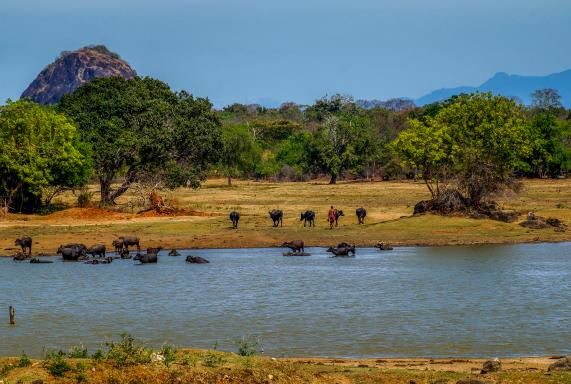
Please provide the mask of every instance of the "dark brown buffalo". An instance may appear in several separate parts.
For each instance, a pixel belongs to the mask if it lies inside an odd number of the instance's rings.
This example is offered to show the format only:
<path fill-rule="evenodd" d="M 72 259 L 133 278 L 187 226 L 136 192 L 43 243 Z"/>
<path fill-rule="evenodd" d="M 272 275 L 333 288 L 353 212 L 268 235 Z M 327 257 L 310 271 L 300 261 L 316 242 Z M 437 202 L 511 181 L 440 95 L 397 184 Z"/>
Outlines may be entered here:
<path fill-rule="evenodd" d="M 86 250 L 84 246 L 83 247 L 79 244 L 71 244 L 71 247 L 64 246 L 60 246 L 57 251 L 57 254 L 61 254 L 64 261 L 77 261 L 86 257 Z"/>
<path fill-rule="evenodd" d="M 366 223 L 364 221 L 367 214 L 365 208 L 361 207 L 356 210 L 356 215 L 358 219 L 358 224 L 362 224 Z"/>
<path fill-rule="evenodd" d="M 158 255 L 158 253 L 164 248 L 160 247 L 156 247 L 154 248 L 150 247 L 146 249 L 148 254 L 153 253 Z"/>
<path fill-rule="evenodd" d="M 15 240 L 15 245 L 20 246 L 22 249 L 22 253 L 26 254 L 26 248 L 28 251 L 27 255 L 28 254 L 30 257 L 32 250 L 32 238 L 28 236 L 24 236 Z"/>
<path fill-rule="evenodd" d="M 314 212 L 310 210 L 301 213 L 301 216 L 300 221 L 304 221 L 304 227 L 306 227 L 306 223 L 309 222 L 309 225 L 310 227 L 315 226 L 315 216 L 316 216 Z"/>
<path fill-rule="evenodd" d="M 209 261 L 199 256 L 195 256 L 189 255 L 186 258 L 186 263 L 191 263 L 202 264 L 209 263 Z"/>
<path fill-rule="evenodd" d="M 382 251 L 386 251 L 393 250 L 393 248 L 390 244 L 382 242 L 378 242 L 375 246 L 375 248 L 377 248 Z"/>
<path fill-rule="evenodd" d="M 46 264 L 53 263 L 53 261 L 49 260 L 41 260 L 37 258 L 32 258 L 30 261 L 31 264 Z"/>
<path fill-rule="evenodd" d="M 87 249 L 87 253 L 94 257 L 97 255 L 99 257 L 106 257 L 106 246 L 103 244 L 96 244 Z"/>
<path fill-rule="evenodd" d="M 337 248 L 330 247 L 327 251 L 328 252 L 333 253 L 334 257 L 351 257 L 350 252 L 354 257 L 355 255 L 355 248 L 356 247 L 352 246 L 351 247 L 347 247 Z"/>
<path fill-rule="evenodd" d="M 304 249 L 304 242 L 301 240 L 296 240 L 289 242 L 285 242 L 281 245 L 284 247 L 287 247 L 291 249 L 294 252 L 305 252 Z"/>
<path fill-rule="evenodd" d="M 22 261 L 29 260 L 31 256 L 28 255 L 28 254 L 20 252 L 18 252 L 13 258 L 14 261 Z"/>
<path fill-rule="evenodd" d="M 180 256 L 180 254 L 176 249 L 172 249 L 169 253 L 168 255 L 171 256 Z"/>
<path fill-rule="evenodd" d="M 155 253 L 147 253 L 147 254 L 140 255 L 142 254 L 138 254 L 132 259 L 139 261 L 143 264 L 150 263 L 157 263 L 158 261 L 158 255 Z"/>
<path fill-rule="evenodd" d="M 127 252 L 129 250 L 129 246 L 136 246 L 138 251 L 140 251 L 140 241 L 138 237 L 134 236 L 122 236 L 117 239 L 121 241 L 122 241 L 123 247 L 123 248 L 127 249 Z"/>
<path fill-rule="evenodd" d="M 281 210 L 273 210 L 269 212 L 269 215 L 273 222 L 273 227 L 283 226 L 283 211 Z"/>
<path fill-rule="evenodd" d="M 229 217 L 232 222 L 232 227 L 233 229 L 237 229 L 238 227 L 238 223 L 240 219 L 240 214 L 236 211 L 232 211 L 229 216 Z"/>

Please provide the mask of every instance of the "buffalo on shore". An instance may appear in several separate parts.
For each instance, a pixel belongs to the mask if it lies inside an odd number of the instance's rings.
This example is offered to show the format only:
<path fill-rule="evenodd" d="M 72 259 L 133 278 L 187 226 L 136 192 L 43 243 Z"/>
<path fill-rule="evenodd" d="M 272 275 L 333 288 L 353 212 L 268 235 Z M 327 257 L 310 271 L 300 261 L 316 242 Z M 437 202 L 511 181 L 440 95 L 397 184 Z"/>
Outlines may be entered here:
<path fill-rule="evenodd" d="M 24 236 L 15 240 L 15 245 L 20 246 L 22 250 L 22 253 L 26 254 L 31 257 L 32 249 L 32 238 L 28 236 Z M 28 252 L 25 251 L 27 250 Z"/>
<path fill-rule="evenodd" d="M 315 216 L 316 218 L 315 212 L 311 210 L 307 210 L 307 211 L 301 213 L 300 221 L 303 221 L 304 223 L 304 227 L 306 227 L 306 225 L 309 221 L 309 227 L 315 227 Z"/>
<path fill-rule="evenodd" d="M 283 226 L 283 212 L 284 211 L 275 209 L 271 211 L 270 210 L 269 215 L 273 222 L 273 227 Z"/>

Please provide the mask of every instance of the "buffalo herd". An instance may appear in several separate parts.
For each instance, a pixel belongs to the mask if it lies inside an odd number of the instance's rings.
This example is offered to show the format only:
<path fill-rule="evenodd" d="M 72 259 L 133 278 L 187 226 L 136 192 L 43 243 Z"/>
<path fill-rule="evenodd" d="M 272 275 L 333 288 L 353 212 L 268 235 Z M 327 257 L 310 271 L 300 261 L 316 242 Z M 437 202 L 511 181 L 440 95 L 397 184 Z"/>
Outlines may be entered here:
<path fill-rule="evenodd" d="M 301 213 L 300 221 L 303 221 L 303 226 L 315 227 L 316 213 L 312 210 L 308 210 Z M 269 216 L 273 223 L 273 227 L 283 227 L 283 220 L 284 214 L 282 210 L 275 209 L 268 212 Z M 240 213 L 236 211 L 232 211 L 229 216 L 229 218 L 232 224 L 232 229 L 237 229 L 240 218 Z M 364 224 L 367 213 L 366 208 L 361 207 L 356 210 L 356 215 L 358 220 L 358 224 Z M 335 209 L 333 221 L 330 223 L 332 229 L 333 226 L 338 227 L 340 217 L 345 216 L 343 211 Z"/>
<path fill-rule="evenodd" d="M 64 261 L 83 261 L 88 264 L 109 264 L 116 258 L 137 260 L 142 264 L 157 263 L 159 253 L 163 247 L 147 248 L 145 253 L 141 255 L 140 239 L 135 236 L 121 236 L 112 241 L 112 245 L 117 255 L 113 257 L 107 256 L 105 244 L 98 243 L 89 247 L 80 243 L 72 243 L 60 245 L 56 253 L 61 256 Z M 25 236 L 15 240 L 15 244 L 23 249 L 14 257 L 14 261 L 21 261 L 28 260 L 32 263 L 51 263 L 49 261 L 31 257 L 32 251 L 32 237 Z M 332 253 L 334 257 L 355 257 L 355 245 L 343 242 L 334 247 L 327 248 L 327 252 Z M 293 253 L 287 255 L 306 255 L 303 240 L 294 240 L 282 243 L 282 247 L 290 248 Z M 315 227 L 316 214 L 311 209 L 301 213 L 300 220 L 303 221 L 303 226 Z M 274 227 L 282 227 L 284 214 L 282 210 L 275 209 L 268 212 Z M 188 255 L 185 260 L 188 263 L 203 264 L 210 262 L 202 257 Z M 237 229 L 240 218 L 240 212 L 232 211 L 229 216 L 233 229 Z M 361 207 L 355 210 L 359 225 L 364 224 L 367 213 L 365 209 Z M 393 249 L 388 243 L 380 242 L 374 246 L 383 252 Z M 334 223 L 337 227 L 339 218 L 345 215 L 343 211 L 334 209 L 334 216 Z M 172 256 L 180 256 L 180 252 L 173 248 L 167 255 Z M 138 253 L 133 257 L 131 257 L 129 247 L 136 247 Z M 330 222 L 332 228 L 333 222 Z"/>

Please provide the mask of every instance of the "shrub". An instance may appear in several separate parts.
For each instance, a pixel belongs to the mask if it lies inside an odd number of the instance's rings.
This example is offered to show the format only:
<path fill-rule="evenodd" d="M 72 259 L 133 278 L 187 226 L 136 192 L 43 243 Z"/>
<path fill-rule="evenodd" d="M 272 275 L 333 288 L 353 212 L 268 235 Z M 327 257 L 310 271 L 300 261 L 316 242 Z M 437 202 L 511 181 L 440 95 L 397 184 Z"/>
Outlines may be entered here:
<path fill-rule="evenodd" d="M 81 208 L 84 208 L 89 207 L 91 201 L 92 195 L 91 193 L 86 190 L 81 190 L 78 195 L 77 200 L 77 206 Z"/>
<path fill-rule="evenodd" d="M 24 368 L 24 367 L 28 367 L 32 365 L 32 363 L 28 356 L 24 353 L 23 352 L 18 362 L 17 367 Z"/>
<path fill-rule="evenodd" d="M 245 336 L 235 342 L 238 348 L 238 354 L 241 356 L 252 356 L 256 355 L 259 351 L 263 351 L 261 342 L 260 338 L 252 336 Z"/>
<path fill-rule="evenodd" d="M 161 354 L 164 358 L 164 365 L 168 367 L 170 363 L 172 363 L 176 361 L 176 348 L 172 345 L 165 344 L 167 345 L 163 345 L 160 351 Z"/>
<path fill-rule="evenodd" d="M 71 370 L 71 368 L 64 358 L 65 354 L 61 351 L 56 352 L 48 352 L 44 361 L 44 367 L 52 376 L 57 377 L 64 377 L 65 373 Z"/>
<path fill-rule="evenodd" d="M 80 359 L 87 358 L 88 356 L 88 350 L 82 345 L 80 346 L 73 346 L 70 350 L 67 356 L 70 358 L 75 358 Z"/>
<path fill-rule="evenodd" d="M 132 336 L 126 332 L 121 335 L 121 340 L 117 343 L 112 342 L 106 343 L 108 350 L 106 357 L 107 359 L 114 360 L 116 366 L 118 367 L 137 364 L 146 364 L 151 362 L 151 350 L 136 342 Z"/>

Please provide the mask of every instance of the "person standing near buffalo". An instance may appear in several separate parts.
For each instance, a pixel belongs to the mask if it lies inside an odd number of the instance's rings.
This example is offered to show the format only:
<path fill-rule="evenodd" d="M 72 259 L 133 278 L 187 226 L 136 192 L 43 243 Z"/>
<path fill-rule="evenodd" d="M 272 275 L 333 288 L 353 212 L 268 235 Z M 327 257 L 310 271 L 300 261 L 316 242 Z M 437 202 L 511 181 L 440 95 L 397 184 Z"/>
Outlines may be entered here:
<path fill-rule="evenodd" d="M 328 214 L 327 219 L 330 225 L 330 229 L 332 229 L 336 219 L 336 208 L 335 210 L 333 206 L 331 206 L 329 212 L 328 210 Z"/>

